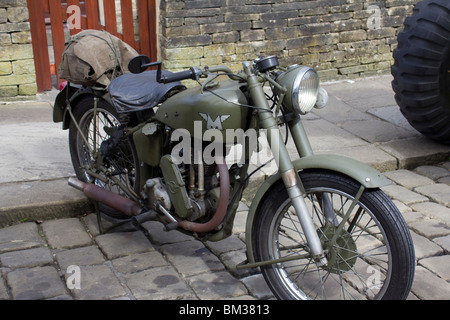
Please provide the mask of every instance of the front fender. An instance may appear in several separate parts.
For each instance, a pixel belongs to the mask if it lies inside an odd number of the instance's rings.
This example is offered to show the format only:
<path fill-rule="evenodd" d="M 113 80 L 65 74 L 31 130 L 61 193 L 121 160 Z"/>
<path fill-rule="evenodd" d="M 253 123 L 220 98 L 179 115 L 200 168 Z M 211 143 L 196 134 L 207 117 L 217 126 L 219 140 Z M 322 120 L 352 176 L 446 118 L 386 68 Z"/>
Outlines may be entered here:
<path fill-rule="evenodd" d="M 373 168 L 365 164 L 350 158 L 336 155 L 314 155 L 295 160 L 293 163 L 295 170 L 299 171 L 309 169 L 322 169 L 340 173 L 350 177 L 357 181 L 366 188 L 379 188 L 391 184 L 391 181 L 385 177 L 379 172 Z M 262 201 L 265 197 L 270 188 L 281 180 L 281 174 L 278 172 L 265 180 L 265 181 L 258 190 L 253 200 L 249 209 L 246 225 L 246 235 L 247 255 L 249 263 L 255 263 L 253 253 L 252 240 L 252 228 L 255 216 Z"/>

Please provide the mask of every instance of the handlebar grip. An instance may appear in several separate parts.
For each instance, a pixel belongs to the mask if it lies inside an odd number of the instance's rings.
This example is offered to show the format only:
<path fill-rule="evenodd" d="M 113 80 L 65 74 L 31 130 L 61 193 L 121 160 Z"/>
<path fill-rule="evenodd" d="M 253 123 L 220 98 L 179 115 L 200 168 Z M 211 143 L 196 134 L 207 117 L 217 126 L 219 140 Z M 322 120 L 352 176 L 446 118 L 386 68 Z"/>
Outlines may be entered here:
<path fill-rule="evenodd" d="M 164 83 L 169 83 L 184 80 L 191 79 L 195 80 L 196 79 L 196 75 L 194 71 L 195 70 L 189 69 L 191 70 L 183 71 L 179 72 L 170 74 L 163 75 L 161 78 L 161 82 Z"/>

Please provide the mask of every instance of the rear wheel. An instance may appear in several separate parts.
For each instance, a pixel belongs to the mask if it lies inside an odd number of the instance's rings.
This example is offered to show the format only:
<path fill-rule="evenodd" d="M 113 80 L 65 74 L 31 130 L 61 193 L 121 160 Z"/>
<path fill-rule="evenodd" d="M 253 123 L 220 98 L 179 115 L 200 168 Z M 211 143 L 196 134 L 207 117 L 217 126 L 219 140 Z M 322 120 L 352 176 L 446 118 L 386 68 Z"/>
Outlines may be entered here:
<path fill-rule="evenodd" d="M 410 124 L 417 130 L 428 137 L 450 145 L 450 4 L 448 0 L 424 0 L 415 6 L 413 15 L 407 18 L 404 23 L 404 30 L 398 34 L 398 47 L 394 51 L 394 58 L 395 62 L 391 70 L 394 78 L 392 85 L 396 99 L 401 111 Z"/>
<path fill-rule="evenodd" d="M 133 192 L 138 191 L 139 183 L 139 167 L 137 157 L 132 139 L 123 139 L 123 127 L 119 116 L 113 106 L 100 99 L 97 105 L 97 113 L 94 112 L 94 96 L 88 96 L 81 99 L 74 108 L 73 113 L 81 133 L 72 120 L 69 128 L 69 144 L 72 162 L 77 178 L 85 183 L 94 183 L 99 186 L 124 196 L 131 196 L 123 191 L 125 186 Z M 99 203 L 100 210 L 107 215 L 114 218 L 123 219 L 128 218 L 126 215 Z"/>
<path fill-rule="evenodd" d="M 337 227 L 352 203 L 360 185 L 348 177 L 336 173 L 325 171 L 303 171 L 301 176 L 306 192 L 306 201 L 327 257 L 328 263 L 323 266 L 318 266 L 309 254 L 309 249 L 299 221 L 283 184 L 276 185 L 262 204 L 255 218 L 253 233 L 253 245 L 257 261 L 285 258 L 294 258 L 295 260 L 270 265 L 261 268 L 263 275 L 276 297 L 280 299 L 405 299 L 409 293 L 414 273 L 414 249 L 409 231 L 400 213 L 390 199 L 379 189 L 365 191 L 353 210 L 341 234 L 337 234 Z M 337 236 L 335 243 L 330 240 Z"/>

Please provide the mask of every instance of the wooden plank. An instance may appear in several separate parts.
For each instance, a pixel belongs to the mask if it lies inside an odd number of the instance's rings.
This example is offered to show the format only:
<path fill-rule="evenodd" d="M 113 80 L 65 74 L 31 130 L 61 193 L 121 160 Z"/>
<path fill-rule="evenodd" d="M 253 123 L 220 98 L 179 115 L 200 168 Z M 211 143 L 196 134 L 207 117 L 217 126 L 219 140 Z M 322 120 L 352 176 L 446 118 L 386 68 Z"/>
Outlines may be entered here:
<path fill-rule="evenodd" d="M 157 51 L 157 10 L 155 0 L 149 0 L 148 6 L 148 12 L 149 30 L 148 28 L 149 35 L 150 53 L 150 57 L 151 61 L 156 61 L 158 60 Z"/>
<path fill-rule="evenodd" d="M 67 0 L 66 3 L 67 3 L 67 7 L 74 5 L 75 5 L 81 8 L 80 5 L 79 0 Z"/>
<path fill-rule="evenodd" d="M 156 61 L 158 59 L 157 54 L 157 31 L 156 26 L 157 20 L 156 7 L 155 0 L 138 0 L 139 29 L 140 39 L 139 38 L 140 46 L 140 53 L 148 56 L 152 61 Z"/>
<path fill-rule="evenodd" d="M 38 1 L 43 8 L 44 13 L 50 12 L 49 11 L 49 2 L 47 1 Z"/>
<path fill-rule="evenodd" d="M 115 0 L 103 0 L 104 4 L 105 20 L 105 27 L 108 32 L 116 36 L 118 36 L 117 28 L 116 11 Z"/>
<path fill-rule="evenodd" d="M 55 59 L 55 63 L 54 72 L 57 78 L 58 88 L 62 81 L 59 77 L 57 71 L 62 59 L 62 55 L 64 51 L 65 46 L 64 23 L 63 25 L 64 20 L 63 9 L 60 4 L 60 0 L 49 0 L 49 4 L 51 21 L 52 34 L 54 55 Z"/>
<path fill-rule="evenodd" d="M 79 0 L 80 7 L 81 11 L 81 26 L 82 30 L 84 30 L 88 29 L 88 27 L 86 15 L 86 2 L 83 0 Z"/>
<path fill-rule="evenodd" d="M 35 63 L 37 88 L 39 92 L 52 89 L 52 84 L 50 72 L 50 62 L 46 34 L 44 10 L 46 5 L 48 6 L 48 0 L 28 0 L 27 3 L 29 11 L 29 19 L 32 39 L 34 59 Z"/>
<path fill-rule="evenodd" d="M 134 22 L 133 15 L 132 0 L 122 0 L 121 3 L 122 21 L 122 25 L 123 41 L 130 45 L 134 48 L 137 49 L 139 45 L 138 44 L 135 40 L 134 31 Z"/>
<path fill-rule="evenodd" d="M 92 1 L 86 1 L 86 7 L 87 27 L 89 29 L 100 29 L 99 4 L 98 6 L 98 0 Z"/>
<path fill-rule="evenodd" d="M 80 5 L 81 15 L 81 26 L 82 30 L 84 30 L 88 29 L 87 25 L 86 12 L 86 6 L 85 1 L 81 0 L 80 2 L 79 0 Z"/>
<path fill-rule="evenodd" d="M 148 4 L 148 0 L 138 0 L 137 3 L 138 10 L 139 28 L 139 42 L 140 46 L 138 50 L 140 54 L 150 56 L 151 55 L 149 33 L 149 27 Z"/>

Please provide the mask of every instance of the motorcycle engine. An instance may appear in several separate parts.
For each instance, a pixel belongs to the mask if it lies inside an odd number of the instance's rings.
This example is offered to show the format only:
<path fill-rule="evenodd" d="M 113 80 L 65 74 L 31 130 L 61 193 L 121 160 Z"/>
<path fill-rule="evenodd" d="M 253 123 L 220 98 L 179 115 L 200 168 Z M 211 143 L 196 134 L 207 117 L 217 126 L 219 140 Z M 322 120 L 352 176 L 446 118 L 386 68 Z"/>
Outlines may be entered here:
<path fill-rule="evenodd" d="M 148 180 L 144 189 L 148 204 L 153 210 L 157 210 L 159 203 L 167 210 L 173 212 L 181 218 L 191 221 L 196 221 L 215 212 L 219 196 L 219 181 L 217 177 L 217 166 L 214 164 L 176 164 L 170 155 L 166 155 L 161 158 L 160 165 L 163 175 L 163 179 L 157 178 Z"/>

